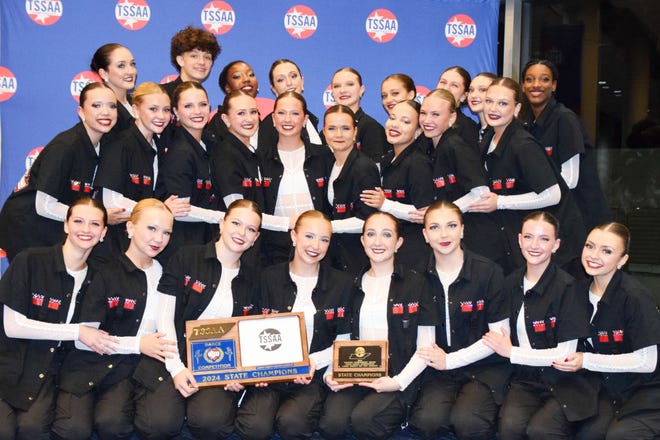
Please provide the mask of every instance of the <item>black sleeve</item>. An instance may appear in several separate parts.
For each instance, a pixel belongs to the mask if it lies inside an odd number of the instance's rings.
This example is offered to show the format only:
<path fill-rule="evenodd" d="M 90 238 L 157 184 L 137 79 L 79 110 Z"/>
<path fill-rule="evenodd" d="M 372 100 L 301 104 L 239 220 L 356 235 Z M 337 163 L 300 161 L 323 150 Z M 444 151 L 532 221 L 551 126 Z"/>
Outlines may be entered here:
<path fill-rule="evenodd" d="M 503 289 L 503 273 L 500 267 L 493 264 L 487 285 L 486 297 L 488 306 L 487 309 L 487 323 L 493 323 L 501 321 L 510 317 L 510 308 L 508 298 Z"/>
<path fill-rule="evenodd" d="M 557 179 L 549 160 L 543 149 L 534 141 L 528 138 L 526 142 L 516 145 L 517 152 L 516 157 L 518 169 L 527 185 L 537 194 L 545 190 L 558 183 Z"/>
<path fill-rule="evenodd" d="M 371 118 L 366 121 L 362 128 L 358 128 L 358 135 L 357 137 L 361 147 L 361 152 L 376 162 L 380 161 L 388 145 L 385 133 L 383 126 L 373 119 Z M 365 115 L 366 118 L 369 115 Z"/>
<path fill-rule="evenodd" d="M 355 202 L 355 216 L 363 220 L 378 210 L 370 207 L 360 200 L 360 196 L 361 192 L 366 189 L 373 189 L 381 186 L 381 180 L 377 166 L 370 160 L 365 157 L 364 160 L 360 161 L 361 165 L 354 177 L 356 179 L 356 183 L 353 188 L 352 200 Z"/>
<path fill-rule="evenodd" d="M 563 342 L 575 339 L 585 338 L 590 335 L 590 313 L 587 305 L 587 301 L 581 300 L 581 296 L 575 283 L 571 283 L 567 285 L 562 297 L 559 310 L 557 314 L 557 342 Z"/>
<path fill-rule="evenodd" d="M 106 274 L 105 270 L 101 269 L 95 273 L 92 281 L 87 289 L 85 294 L 81 301 L 79 320 L 81 322 L 100 322 L 100 328 L 106 328 L 105 325 L 107 318 L 108 302 L 108 296 L 112 296 L 113 292 L 108 288 L 107 276 L 111 278 L 112 274 Z M 120 293 L 115 291 L 115 294 Z"/>
<path fill-rule="evenodd" d="M 160 279 L 157 290 L 158 292 L 169 295 L 174 296 L 178 295 L 182 287 L 186 283 L 186 279 L 182 279 L 184 275 L 183 272 L 185 257 L 181 249 L 179 250 L 169 259 Z"/>
<path fill-rule="evenodd" d="M 94 182 L 94 188 L 105 188 L 126 195 L 126 191 L 125 184 L 128 173 L 128 163 L 121 139 L 125 139 L 121 136 L 116 140 L 103 147 L 98 166 Z"/>
<path fill-rule="evenodd" d="M 0 302 L 15 311 L 27 316 L 29 307 L 31 293 L 29 287 L 29 279 L 32 275 L 30 269 L 31 266 L 28 252 L 20 252 L 12 261 L 7 270 L 0 279 Z"/>
<path fill-rule="evenodd" d="M 649 346 L 660 344 L 660 313 L 658 310 L 656 302 L 650 293 L 640 288 L 638 288 L 626 297 L 624 306 L 625 322 L 626 328 L 623 330 L 628 334 L 623 336 L 631 341 L 633 351 Z"/>
<path fill-rule="evenodd" d="M 577 154 L 585 154 L 584 142 L 580 122 L 575 114 L 567 112 L 563 112 L 559 118 L 557 127 L 558 131 L 558 146 L 557 144 L 559 162 L 564 163 L 565 162 Z"/>
<path fill-rule="evenodd" d="M 416 208 L 420 208 L 428 206 L 433 202 L 435 194 L 435 189 L 433 184 L 432 171 L 432 165 L 429 159 L 417 151 L 412 157 L 413 159 L 412 165 L 408 170 L 408 179 L 412 203 Z"/>
<path fill-rule="evenodd" d="M 243 194 L 242 179 L 244 177 L 239 170 L 240 162 L 232 150 L 222 143 L 211 155 L 211 173 L 216 183 L 221 199 L 231 194 Z"/>
<path fill-rule="evenodd" d="M 162 200 L 165 200 L 172 195 L 176 195 L 181 198 L 192 197 L 192 189 L 197 177 L 195 170 L 194 158 L 186 149 L 179 146 L 174 146 L 169 148 L 168 152 L 164 155 L 159 172 L 158 179 L 163 183 L 159 187 L 158 197 Z"/>
<path fill-rule="evenodd" d="M 62 141 L 61 137 L 58 136 L 46 146 L 39 156 L 40 164 L 38 168 L 38 175 L 35 184 L 36 189 L 60 200 L 65 196 L 67 180 L 72 171 L 72 166 L 77 159 L 72 153 L 72 147 L 67 143 Z"/>
<path fill-rule="evenodd" d="M 488 186 L 486 178 L 485 169 L 477 153 L 475 148 L 470 148 L 459 136 L 452 136 L 453 145 L 451 149 L 452 159 L 455 164 L 455 168 L 457 175 L 457 179 L 467 192 L 476 187 L 483 186 Z"/>

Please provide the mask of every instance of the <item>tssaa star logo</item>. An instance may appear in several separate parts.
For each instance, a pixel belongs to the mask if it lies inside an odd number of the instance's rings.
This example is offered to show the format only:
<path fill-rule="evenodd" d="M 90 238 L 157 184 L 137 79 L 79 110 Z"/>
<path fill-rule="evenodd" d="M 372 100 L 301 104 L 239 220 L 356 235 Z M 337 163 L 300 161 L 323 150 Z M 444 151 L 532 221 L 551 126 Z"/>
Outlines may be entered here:
<path fill-rule="evenodd" d="M 142 29 L 150 21 L 150 8 L 145 0 L 120 0 L 115 7 L 115 18 L 120 25 L 126 29 L 132 31 Z"/>
<path fill-rule="evenodd" d="M 278 349 L 282 344 L 282 336 L 280 332 L 275 329 L 270 328 L 264 330 L 258 335 L 259 341 L 259 345 L 263 350 L 268 351 L 273 351 Z"/>
<path fill-rule="evenodd" d="M 61 18 L 63 11 L 63 6 L 61 0 L 26 0 L 25 4 L 26 12 L 31 20 L 35 23 L 42 26 L 49 26 L 57 22 Z"/>
<path fill-rule="evenodd" d="M 398 22 L 396 16 L 390 11 L 386 9 L 376 9 L 370 13 L 365 22 L 365 29 L 370 38 L 374 41 L 380 43 L 386 43 L 392 40 L 398 31 Z"/>
<path fill-rule="evenodd" d="M 315 12 L 310 8 L 304 5 L 296 5 L 287 11 L 284 16 L 284 27 L 291 36 L 297 39 L 305 39 L 310 37 L 316 30 L 318 26 L 318 18 Z"/>
<path fill-rule="evenodd" d="M 448 42 L 455 47 L 460 48 L 464 48 L 470 45 L 475 39 L 477 32 L 477 28 L 475 22 L 470 16 L 463 14 L 457 14 L 449 19 L 445 26 L 445 35 Z"/>
<path fill-rule="evenodd" d="M 78 102 L 82 89 L 88 84 L 92 82 L 102 82 L 101 78 L 95 72 L 91 71 L 84 71 L 77 74 L 72 80 L 70 84 L 70 91 L 73 98 Z"/>
<path fill-rule="evenodd" d="M 230 31 L 233 27 L 235 23 L 236 17 L 234 10 L 229 4 L 223 1 L 214 1 L 207 3 L 201 12 L 201 21 L 205 29 L 216 35 L 224 34 Z"/>

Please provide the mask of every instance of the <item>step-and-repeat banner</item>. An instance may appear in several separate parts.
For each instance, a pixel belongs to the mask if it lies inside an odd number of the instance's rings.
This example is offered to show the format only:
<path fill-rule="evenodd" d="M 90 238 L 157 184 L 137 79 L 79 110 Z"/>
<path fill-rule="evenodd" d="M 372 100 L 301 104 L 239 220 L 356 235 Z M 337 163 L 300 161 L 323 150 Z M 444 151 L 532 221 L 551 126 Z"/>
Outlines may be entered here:
<path fill-rule="evenodd" d="M 380 103 L 380 83 L 388 74 L 400 72 L 410 75 L 415 81 L 420 95 L 435 87 L 440 74 L 447 66 L 462 65 L 473 75 L 480 71 L 496 71 L 499 0 L 251 0 L 204 1 L 196 0 L 9 0 L 0 2 L 0 153 L 0 202 L 4 202 L 43 145 L 58 133 L 77 123 L 76 109 L 79 92 L 88 82 L 97 80 L 88 67 L 95 49 L 106 43 L 117 42 L 129 48 L 137 61 L 139 83 L 145 81 L 163 82 L 176 72 L 169 60 L 170 38 L 179 30 L 189 25 L 205 28 L 216 35 L 222 50 L 205 85 L 212 105 L 217 106 L 224 96 L 216 83 L 224 64 L 242 58 L 254 68 L 260 84 L 259 96 L 265 105 L 274 98 L 269 86 L 268 73 L 272 61 L 282 58 L 292 59 L 299 65 L 305 78 L 305 95 L 311 111 L 320 117 L 332 101 L 329 86 L 333 71 L 350 65 L 361 73 L 366 89 L 362 104 L 364 111 L 383 123 L 387 117 Z"/>

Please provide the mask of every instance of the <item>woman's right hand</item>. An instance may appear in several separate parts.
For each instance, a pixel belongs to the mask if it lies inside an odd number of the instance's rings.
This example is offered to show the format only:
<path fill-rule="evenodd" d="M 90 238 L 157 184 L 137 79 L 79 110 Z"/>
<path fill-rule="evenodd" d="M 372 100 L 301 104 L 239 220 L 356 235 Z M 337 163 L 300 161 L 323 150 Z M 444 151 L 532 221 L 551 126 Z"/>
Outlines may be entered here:
<path fill-rule="evenodd" d="M 158 332 L 143 336 L 140 339 L 140 351 L 141 353 L 156 359 L 164 363 L 166 358 L 173 358 L 179 353 L 175 341 L 164 339 L 166 333 Z"/>
<path fill-rule="evenodd" d="M 333 380 L 331 375 L 326 375 L 328 376 L 324 376 L 324 381 L 329 388 L 334 392 L 336 392 L 346 388 L 352 387 L 354 385 L 351 383 L 340 383 L 334 380 Z"/>
<path fill-rule="evenodd" d="M 180 372 L 173 378 L 173 382 L 175 389 L 177 389 L 184 398 L 186 398 L 190 396 L 199 390 L 198 386 L 191 371 L 187 368 Z"/>
<path fill-rule="evenodd" d="M 114 354 L 116 351 L 118 339 L 117 338 L 110 336 L 107 332 L 96 328 L 83 325 L 79 325 L 79 331 L 78 340 L 95 352 L 102 355 Z"/>

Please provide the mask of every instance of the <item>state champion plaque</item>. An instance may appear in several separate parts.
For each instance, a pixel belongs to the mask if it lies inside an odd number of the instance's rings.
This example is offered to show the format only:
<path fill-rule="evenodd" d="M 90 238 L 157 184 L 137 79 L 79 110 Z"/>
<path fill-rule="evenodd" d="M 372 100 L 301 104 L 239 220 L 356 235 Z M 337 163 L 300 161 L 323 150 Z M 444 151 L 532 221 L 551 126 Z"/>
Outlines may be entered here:
<path fill-rule="evenodd" d="M 230 382 L 239 382 L 243 384 L 259 382 L 279 382 L 292 380 L 296 377 L 309 375 L 310 371 L 304 316 L 302 312 L 247 316 L 217 319 L 187 321 L 186 325 L 188 365 L 200 387 L 224 385 Z"/>
<path fill-rule="evenodd" d="M 388 375 L 388 341 L 384 340 L 336 340 L 333 344 L 333 379 L 338 382 L 343 383 L 350 383 L 369 382 L 381 377 Z"/>

